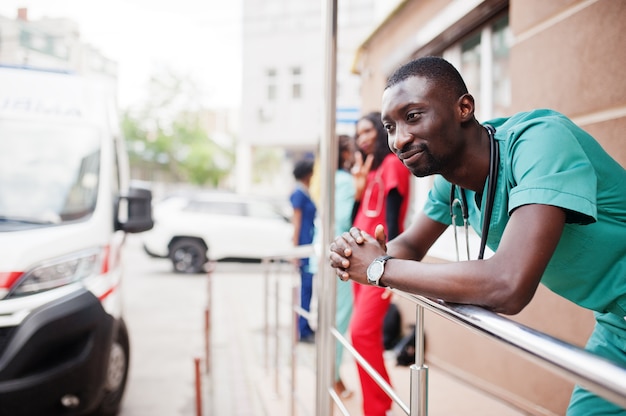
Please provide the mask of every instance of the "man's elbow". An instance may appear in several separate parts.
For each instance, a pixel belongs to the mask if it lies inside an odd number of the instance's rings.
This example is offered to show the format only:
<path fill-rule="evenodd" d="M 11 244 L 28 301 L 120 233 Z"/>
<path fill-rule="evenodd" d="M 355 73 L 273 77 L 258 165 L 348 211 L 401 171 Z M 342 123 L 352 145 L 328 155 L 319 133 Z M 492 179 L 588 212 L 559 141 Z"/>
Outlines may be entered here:
<path fill-rule="evenodd" d="M 529 302 L 520 302 L 512 300 L 512 301 L 503 302 L 492 308 L 488 308 L 495 312 L 500 314 L 509 315 L 515 315 L 521 312 L 528 303 Z"/>
<path fill-rule="evenodd" d="M 495 312 L 507 315 L 515 315 L 519 313 L 529 304 L 533 297 L 536 289 L 536 286 L 532 290 L 526 286 L 515 283 L 520 281 L 514 278 L 510 279 L 504 278 L 502 283 L 492 297 L 490 303 L 492 307 L 490 309 Z"/>

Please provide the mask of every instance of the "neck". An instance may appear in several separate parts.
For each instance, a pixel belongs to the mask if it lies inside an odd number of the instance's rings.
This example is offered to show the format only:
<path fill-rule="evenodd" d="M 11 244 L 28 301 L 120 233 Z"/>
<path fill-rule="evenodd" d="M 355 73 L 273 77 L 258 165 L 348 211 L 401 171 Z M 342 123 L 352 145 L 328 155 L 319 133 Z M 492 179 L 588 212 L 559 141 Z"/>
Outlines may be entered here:
<path fill-rule="evenodd" d="M 448 175 L 444 174 L 443 176 L 452 183 L 465 189 L 471 190 L 477 193 L 482 193 L 489 173 L 491 158 L 491 153 L 490 136 L 485 127 L 476 122 L 468 133 L 467 141 L 468 143 L 462 156 L 459 158 L 458 169 Z"/>

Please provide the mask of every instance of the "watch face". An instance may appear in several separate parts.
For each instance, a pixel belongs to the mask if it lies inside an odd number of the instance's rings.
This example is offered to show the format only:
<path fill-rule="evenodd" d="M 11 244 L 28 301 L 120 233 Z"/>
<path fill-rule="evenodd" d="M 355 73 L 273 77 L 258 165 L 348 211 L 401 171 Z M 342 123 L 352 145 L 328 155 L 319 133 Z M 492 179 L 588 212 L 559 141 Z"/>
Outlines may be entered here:
<path fill-rule="evenodd" d="M 383 263 L 379 261 L 376 261 L 372 263 L 368 269 L 368 277 L 369 279 L 374 281 L 378 280 L 381 276 L 384 270 L 383 265 Z"/>

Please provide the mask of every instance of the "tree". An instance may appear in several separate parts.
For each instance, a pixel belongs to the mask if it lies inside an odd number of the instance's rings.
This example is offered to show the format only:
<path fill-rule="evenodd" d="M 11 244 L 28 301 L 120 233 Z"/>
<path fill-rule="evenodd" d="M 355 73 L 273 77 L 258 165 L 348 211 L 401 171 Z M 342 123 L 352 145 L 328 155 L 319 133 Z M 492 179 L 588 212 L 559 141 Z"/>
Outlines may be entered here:
<path fill-rule="evenodd" d="M 123 113 L 122 127 L 128 146 L 131 169 L 141 172 L 142 179 L 154 180 L 155 176 L 173 182 L 187 182 L 197 185 L 210 185 L 217 188 L 231 172 L 234 164 L 234 153 L 233 149 L 217 143 L 210 138 L 202 122 L 202 116 L 207 110 L 202 107 L 198 88 L 194 88 L 194 82 L 170 72 L 152 78 L 150 89 L 151 100 L 146 102 L 144 107 L 133 113 L 129 109 Z"/>

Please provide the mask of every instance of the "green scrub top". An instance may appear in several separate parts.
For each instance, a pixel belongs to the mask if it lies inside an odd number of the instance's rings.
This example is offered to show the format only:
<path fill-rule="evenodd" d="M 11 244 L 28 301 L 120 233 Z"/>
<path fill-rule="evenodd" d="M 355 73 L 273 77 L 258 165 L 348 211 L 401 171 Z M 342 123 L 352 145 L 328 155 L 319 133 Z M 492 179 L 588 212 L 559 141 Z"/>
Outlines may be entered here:
<path fill-rule="evenodd" d="M 487 242 L 488 247 L 496 251 L 510 215 L 518 207 L 528 204 L 543 204 L 557 206 L 567 211 L 567 222 L 558 246 L 542 278 L 542 283 L 556 293 L 586 308 L 602 313 L 610 312 L 616 315 L 614 323 L 626 329 L 626 280 L 626 170 L 607 154 L 597 141 L 563 115 L 555 111 L 542 109 L 517 114 L 511 117 L 495 119 L 484 123 L 496 127 L 495 139 L 499 142 L 500 162 L 498 169 L 497 188 Z M 424 209 L 425 214 L 434 220 L 446 224 L 451 224 L 449 203 L 451 186 L 442 176 L 437 176 Z M 469 224 L 481 236 L 485 199 L 471 191 L 465 191 L 468 200 Z M 456 206 L 457 221 L 462 221 L 461 213 Z M 487 182 L 482 195 L 487 195 Z"/>

